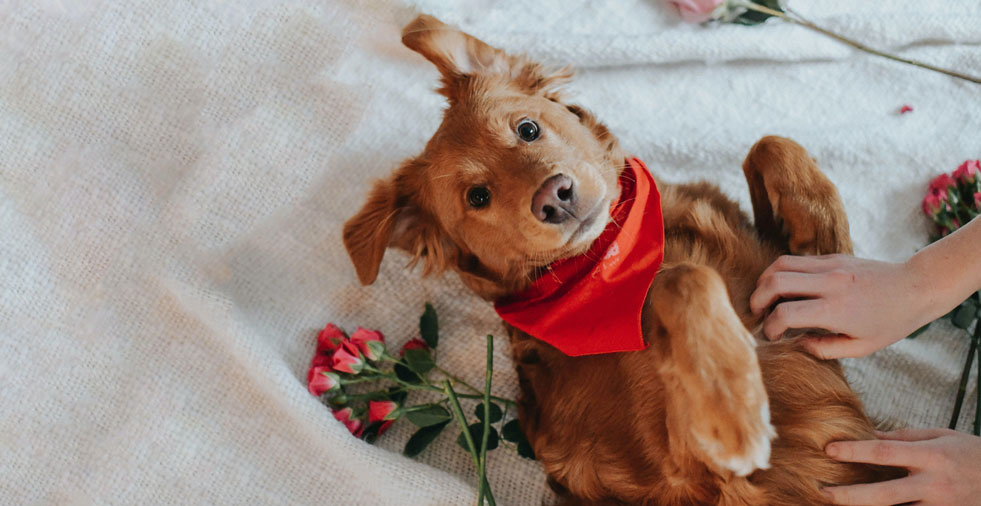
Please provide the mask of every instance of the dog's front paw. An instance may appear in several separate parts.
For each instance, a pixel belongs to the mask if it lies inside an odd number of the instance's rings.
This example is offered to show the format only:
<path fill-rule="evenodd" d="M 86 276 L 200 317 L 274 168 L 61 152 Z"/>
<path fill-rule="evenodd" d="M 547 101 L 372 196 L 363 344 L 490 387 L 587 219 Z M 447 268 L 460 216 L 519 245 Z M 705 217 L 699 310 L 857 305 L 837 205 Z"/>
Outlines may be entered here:
<path fill-rule="evenodd" d="M 759 469 L 768 469 L 771 449 L 771 441 L 776 434 L 770 420 L 768 403 L 764 403 L 754 411 L 748 407 L 739 407 L 739 412 L 726 413 L 725 410 L 719 410 L 696 423 L 692 427 L 692 435 L 709 461 L 722 470 L 730 471 L 737 476 L 744 477 Z"/>

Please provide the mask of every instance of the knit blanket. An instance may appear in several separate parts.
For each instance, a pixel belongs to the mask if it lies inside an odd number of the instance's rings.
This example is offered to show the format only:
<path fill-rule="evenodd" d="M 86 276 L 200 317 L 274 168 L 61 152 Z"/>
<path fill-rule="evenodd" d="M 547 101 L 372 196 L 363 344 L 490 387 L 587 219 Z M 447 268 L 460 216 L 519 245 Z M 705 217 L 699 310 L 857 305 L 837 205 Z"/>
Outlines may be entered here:
<path fill-rule="evenodd" d="M 107 1 L 12 0 L 0 3 L 0 470 L 0 504 L 226 504 L 461 505 L 475 502 L 475 473 L 469 456 L 455 444 L 457 431 L 447 430 L 415 460 L 399 454 L 414 426 L 399 421 L 373 445 L 355 439 L 306 388 L 305 378 L 318 330 L 327 322 L 380 329 L 394 348 L 416 336 L 424 302 L 432 302 L 441 317 L 440 364 L 474 384 L 483 380 L 485 335 L 495 335 L 495 394 L 513 398 L 518 391 L 502 326 L 490 305 L 469 294 L 454 275 L 426 278 L 405 269 L 406 255 L 389 251 L 375 285 L 360 287 L 340 239 L 341 226 L 361 205 L 371 182 L 419 151 L 438 125 L 445 100 L 435 93 L 437 71 L 400 43 L 400 28 L 420 12 L 429 13 L 498 47 L 579 70 L 567 95 L 596 114 L 664 182 L 712 180 L 749 212 L 751 207 L 740 164 L 750 146 L 766 133 L 791 137 L 809 149 L 842 194 L 858 256 L 902 261 L 928 242 L 928 222 L 918 207 L 931 176 L 981 156 L 981 86 L 885 60 L 776 19 L 756 27 L 687 25 L 660 0 L 492 1 L 389 0 Z M 789 1 L 809 20 L 880 49 L 981 75 L 981 4 L 975 0 Z M 963 332 L 945 323 L 868 358 L 846 361 L 847 373 L 874 416 L 915 427 L 946 425 L 968 342 Z M 500 505 L 535 505 L 552 500 L 540 465 L 503 448 L 488 455 L 489 480 Z M 974 418 L 970 407 L 962 415 L 962 429 Z"/>

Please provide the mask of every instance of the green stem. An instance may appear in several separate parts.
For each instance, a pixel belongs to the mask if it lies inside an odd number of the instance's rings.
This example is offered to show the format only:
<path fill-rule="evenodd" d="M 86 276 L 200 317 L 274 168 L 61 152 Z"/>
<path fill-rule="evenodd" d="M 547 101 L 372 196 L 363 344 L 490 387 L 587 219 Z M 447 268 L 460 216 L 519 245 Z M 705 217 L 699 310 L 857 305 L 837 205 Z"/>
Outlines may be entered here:
<path fill-rule="evenodd" d="M 465 417 L 456 394 L 451 385 L 449 380 L 444 380 L 443 385 L 443 391 L 450 401 L 451 410 L 455 418 L 460 426 L 475 466 L 479 469 L 479 459 L 475 444 L 468 428 Z M 489 485 L 484 478 L 479 485 L 479 489 L 486 487 L 489 494 Z"/>
<path fill-rule="evenodd" d="M 470 390 L 476 394 L 483 394 L 480 390 L 458 377 L 446 370 L 439 366 L 440 365 L 435 365 L 435 369 L 442 374 L 456 383 L 462 385 Z"/>
<path fill-rule="evenodd" d="M 487 354 L 485 374 L 485 385 L 483 402 L 484 414 L 482 439 L 480 452 L 478 472 L 481 482 L 486 481 L 486 460 L 487 442 L 489 437 L 490 427 L 490 396 L 493 366 L 493 340 L 491 335 L 487 335 Z M 484 502 L 484 488 L 481 486 L 478 496 L 478 506 L 483 506 Z M 495 502 L 488 486 L 487 491 L 488 502 L 491 506 L 495 506 Z"/>
<path fill-rule="evenodd" d="M 854 40 L 837 34 L 801 18 L 792 17 L 783 12 L 766 7 L 755 3 L 743 1 L 733 1 L 732 5 L 777 17 L 785 21 L 802 26 L 830 37 L 854 48 L 881 57 L 933 71 L 981 85 L 981 78 L 946 69 L 919 61 L 901 57 L 872 48 Z"/>

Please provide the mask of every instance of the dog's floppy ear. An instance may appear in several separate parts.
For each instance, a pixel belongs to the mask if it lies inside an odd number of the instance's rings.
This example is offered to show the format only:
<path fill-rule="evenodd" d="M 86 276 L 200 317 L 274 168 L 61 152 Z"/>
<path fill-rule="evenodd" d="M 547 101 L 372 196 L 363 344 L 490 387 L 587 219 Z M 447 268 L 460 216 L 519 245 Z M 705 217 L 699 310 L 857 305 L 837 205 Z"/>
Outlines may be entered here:
<path fill-rule="evenodd" d="M 511 58 L 503 52 L 469 35 L 451 27 L 428 15 L 420 15 L 402 30 L 402 41 L 404 45 L 422 55 L 436 66 L 446 79 L 452 79 L 465 75 L 479 72 L 498 73 L 510 72 Z"/>
<path fill-rule="evenodd" d="M 549 90 L 568 81 L 572 76 L 572 70 L 567 67 L 559 69 L 549 69 L 520 55 L 510 55 L 444 23 L 428 15 L 420 15 L 402 30 L 402 44 L 422 55 L 436 66 L 443 77 L 444 87 L 439 91 L 453 100 L 455 95 L 454 91 L 463 78 L 476 74 L 493 74 L 507 76 L 516 84 L 530 93 Z"/>
<path fill-rule="evenodd" d="M 354 265 L 360 282 L 365 285 L 373 283 L 376 279 L 381 262 L 388 247 L 396 247 L 407 251 L 412 255 L 411 266 L 421 259 L 425 259 L 424 274 L 444 270 L 453 262 L 456 249 L 441 232 L 440 225 L 413 200 L 419 195 L 419 189 L 410 187 L 412 172 L 419 170 L 418 163 L 411 161 L 405 164 L 389 178 L 375 183 L 366 202 L 358 213 L 347 221 L 343 228 L 343 242 Z"/>

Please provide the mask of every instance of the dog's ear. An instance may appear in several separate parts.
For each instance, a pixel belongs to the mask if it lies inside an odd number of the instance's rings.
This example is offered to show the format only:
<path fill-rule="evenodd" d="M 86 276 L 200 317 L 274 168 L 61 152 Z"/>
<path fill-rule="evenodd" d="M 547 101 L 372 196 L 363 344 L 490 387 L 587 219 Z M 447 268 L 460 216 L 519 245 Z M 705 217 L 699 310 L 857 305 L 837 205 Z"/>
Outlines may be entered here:
<path fill-rule="evenodd" d="M 451 79 L 480 72 L 495 73 L 506 73 L 510 71 L 511 58 L 505 53 L 469 35 L 451 27 L 428 15 L 420 15 L 402 30 L 402 44 L 422 55 L 436 66 L 446 79 Z"/>
<path fill-rule="evenodd" d="M 412 171 L 419 169 L 416 162 L 411 161 L 405 164 L 388 179 L 376 181 L 367 200 L 358 213 L 347 221 L 343 228 L 343 241 L 362 285 L 374 283 L 386 249 L 392 247 L 403 249 L 412 254 L 411 266 L 420 260 L 424 260 L 424 274 L 444 270 L 455 261 L 455 246 L 446 238 L 437 222 L 421 208 L 414 199 L 418 197 L 419 189 L 411 187 Z"/>
<path fill-rule="evenodd" d="M 522 56 L 510 55 L 444 23 L 428 15 L 420 15 L 402 30 L 402 44 L 422 55 L 436 66 L 443 77 L 444 87 L 440 91 L 451 99 L 455 96 L 454 91 L 461 80 L 474 74 L 494 74 L 510 77 L 515 83 L 530 93 L 551 90 L 572 78 L 572 70 L 567 67 L 551 70 Z"/>

